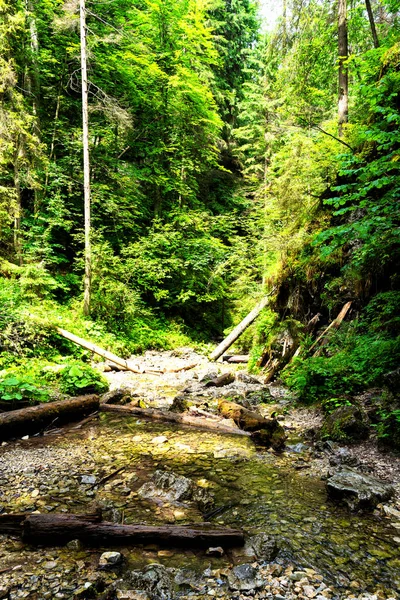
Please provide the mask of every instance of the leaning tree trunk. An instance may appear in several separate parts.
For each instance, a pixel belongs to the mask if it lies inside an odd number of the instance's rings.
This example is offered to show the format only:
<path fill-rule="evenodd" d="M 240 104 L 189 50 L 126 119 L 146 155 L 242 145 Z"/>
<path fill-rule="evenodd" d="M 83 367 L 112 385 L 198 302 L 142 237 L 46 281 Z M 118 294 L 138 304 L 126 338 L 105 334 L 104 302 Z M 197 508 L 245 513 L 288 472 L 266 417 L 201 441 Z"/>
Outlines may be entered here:
<path fill-rule="evenodd" d="M 270 302 L 270 295 L 263 298 L 259 303 L 234 329 L 221 343 L 210 355 L 210 360 L 217 360 L 242 334 L 249 326 L 257 318 L 260 313 Z"/>
<path fill-rule="evenodd" d="M 374 47 L 377 48 L 379 47 L 379 41 L 376 28 L 370 0 L 365 0 L 366 4 L 367 11 L 370 24 Z"/>
<path fill-rule="evenodd" d="M 348 40 L 347 17 L 347 0 L 339 0 L 338 7 L 338 44 L 339 66 L 339 76 L 338 80 L 339 88 L 338 111 L 338 125 L 339 137 L 343 137 L 343 127 L 348 121 L 348 67 L 347 63 L 348 59 Z"/>

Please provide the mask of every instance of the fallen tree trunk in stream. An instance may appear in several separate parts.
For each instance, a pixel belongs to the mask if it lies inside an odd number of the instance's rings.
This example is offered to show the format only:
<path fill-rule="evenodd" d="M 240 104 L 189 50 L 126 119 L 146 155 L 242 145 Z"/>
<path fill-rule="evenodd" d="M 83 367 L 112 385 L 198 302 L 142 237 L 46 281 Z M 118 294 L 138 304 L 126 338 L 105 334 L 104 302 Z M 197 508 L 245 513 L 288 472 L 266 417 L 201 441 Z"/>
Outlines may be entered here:
<path fill-rule="evenodd" d="M 133 545 L 155 543 L 159 545 L 163 545 L 183 547 L 240 546 L 244 544 L 244 533 L 240 530 L 202 526 L 144 525 L 120 525 L 105 521 L 96 522 L 92 515 L 56 514 L 23 514 L 19 515 L 0 515 L 0 533 L 10 533 L 22 535 L 22 540 L 30 544 L 51 545 L 59 545 L 77 539 L 91 546 L 129 544 Z"/>
<path fill-rule="evenodd" d="M 223 416 L 233 419 L 236 424 L 245 431 L 251 432 L 254 440 L 258 443 L 278 450 L 283 448 L 287 437 L 283 428 L 276 419 L 267 419 L 257 412 L 249 410 L 238 404 L 221 398 L 218 404 L 218 409 Z"/>
<path fill-rule="evenodd" d="M 270 295 L 264 297 L 259 303 L 234 329 L 219 345 L 210 355 L 210 360 L 216 360 L 234 343 L 249 326 L 258 316 L 263 309 L 268 305 L 270 301 L 270 297 L 275 290 L 273 290 Z"/>
<path fill-rule="evenodd" d="M 138 407 L 127 405 L 115 405 L 103 404 L 99 406 L 101 412 L 110 412 L 152 420 L 174 423 L 214 431 L 218 433 L 223 433 L 235 435 L 249 435 L 248 433 L 225 424 L 217 419 L 195 417 L 183 414 L 178 414 L 168 411 L 164 411 L 153 409 L 143 409 Z"/>
<path fill-rule="evenodd" d="M 0 414 L 0 440 L 4 440 L 15 437 L 21 437 L 30 434 L 37 434 L 42 432 L 45 428 L 54 423 L 58 425 L 80 419 L 99 409 L 99 398 L 96 394 L 95 395 L 82 396 L 60 401 L 47 403 L 11 411 L 6 413 Z"/>

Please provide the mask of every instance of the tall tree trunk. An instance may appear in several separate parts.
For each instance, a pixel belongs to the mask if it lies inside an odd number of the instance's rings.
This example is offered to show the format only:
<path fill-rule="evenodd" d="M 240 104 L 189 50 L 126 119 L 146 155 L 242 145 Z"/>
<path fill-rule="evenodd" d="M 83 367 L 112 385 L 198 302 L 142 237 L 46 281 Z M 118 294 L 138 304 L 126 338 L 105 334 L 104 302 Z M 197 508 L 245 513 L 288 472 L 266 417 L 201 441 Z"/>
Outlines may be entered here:
<path fill-rule="evenodd" d="M 374 47 L 377 48 L 379 47 L 379 41 L 376 29 L 375 22 L 373 14 L 370 0 L 365 0 L 368 16 L 370 24 Z"/>
<path fill-rule="evenodd" d="M 14 218 L 14 251 L 19 265 L 22 265 L 22 252 L 21 229 L 21 221 L 22 211 L 21 194 L 20 177 L 19 168 L 20 146 L 19 136 L 18 136 L 14 161 L 14 184 L 16 199 Z"/>
<path fill-rule="evenodd" d="M 348 122 L 348 68 L 347 64 L 348 56 L 348 40 L 347 17 L 347 0 L 339 0 L 338 5 L 338 43 L 339 65 L 339 81 L 338 122 L 339 137 L 343 137 L 343 125 Z"/>
<path fill-rule="evenodd" d="M 84 211 L 85 233 L 85 250 L 84 254 L 85 258 L 84 297 L 84 305 L 83 310 L 85 315 L 89 315 L 90 311 L 91 289 L 91 216 L 90 193 L 90 173 L 89 150 L 88 113 L 88 91 L 87 68 L 86 31 L 86 23 L 85 0 L 80 0 L 80 30 L 81 52 L 81 68 L 82 90 L 82 119 L 83 141 L 84 184 Z"/>

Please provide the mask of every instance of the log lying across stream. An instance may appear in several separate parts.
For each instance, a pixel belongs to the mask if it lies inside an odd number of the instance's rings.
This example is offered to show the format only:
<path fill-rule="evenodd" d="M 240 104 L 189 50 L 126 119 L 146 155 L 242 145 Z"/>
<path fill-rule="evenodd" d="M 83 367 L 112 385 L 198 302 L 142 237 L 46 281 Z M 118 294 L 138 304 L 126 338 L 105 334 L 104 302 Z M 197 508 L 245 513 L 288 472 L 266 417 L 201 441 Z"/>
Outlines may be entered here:
<path fill-rule="evenodd" d="M 240 530 L 202 526 L 142 525 L 119 525 L 104 521 L 96 522 L 96 517 L 92 515 L 57 514 L 23 514 L 19 515 L 0 515 L 0 533 L 22 535 L 22 539 L 27 543 L 45 545 L 60 545 L 72 540 L 77 539 L 91 546 L 114 545 L 133 545 L 155 543 L 159 545 L 179 547 L 240 546 L 244 544 L 244 533 Z"/>
<path fill-rule="evenodd" d="M 0 440 L 9 439 L 15 437 L 20 437 L 29 434 L 35 434 L 40 433 L 49 426 L 53 424 L 58 425 L 80 419 L 99 409 L 99 397 L 96 395 L 87 395 L 60 401 L 46 403 L 35 406 L 14 410 L 6 413 L 0 414 Z"/>
<path fill-rule="evenodd" d="M 228 434 L 245 436 L 249 436 L 249 433 L 223 423 L 223 421 L 215 419 L 207 418 L 195 417 L 183 414 L 179 414 L 169 411 L 164 411 L 153 409 L 144 409 L 128 405 L 118 405 L 100 404 L 100 411 L 105 412 L 111 412 L 121 414 L 128 416 L 134 416 L 151 420 L 175 423 Z"/>
<path fill-rule="evenodd" d="M 225 399 L 221 399 L 218 404 L 218 411 L 225 417 L 230 418 L 241 428 L 246 431 L 251 432 L 253 439 L 260 444 L 271 447 L 278 450 L 283 448 L 287 436 L 283 428 L 277 420 L 273 418 L 269 419 L 265 418 L 260 414 L 255 411 L 250 410 L 238 404 Z"/>

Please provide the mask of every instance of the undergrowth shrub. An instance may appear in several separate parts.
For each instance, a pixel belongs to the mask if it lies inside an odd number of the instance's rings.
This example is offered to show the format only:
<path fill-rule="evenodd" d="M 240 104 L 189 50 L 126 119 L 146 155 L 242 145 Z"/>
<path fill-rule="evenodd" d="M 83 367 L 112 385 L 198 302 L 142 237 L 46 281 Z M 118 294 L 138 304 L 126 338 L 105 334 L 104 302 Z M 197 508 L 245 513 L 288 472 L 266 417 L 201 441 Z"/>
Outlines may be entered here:
<path fill-rule="evenodd" d="M 286 384 L 296 392 L 302 402 L 311 403 L 354 394 L 370 387 L 383 385 L 385 374 L 397 368 L 400 360 L 399 312 L 400 300 L 400 292 L 391 291 L 376 295 L 364 309 L 358 320 L 348 323 L 343 323 L 341 329 L 332 336 L 325 348 L 325 355 L 320 356 L 295 359 L 289 368 L 281 374 Z"/>
<path fill-rule="evenodd" d="M 93 393 L 101 393 L 106 392 L 109 388 L 109 384 L 102 374 L 88 365 L 85 365 L 81 363 L 73 363 L 75 364 L 66 365 L 65 368 L 56 375 L 62 392 L 72 396 Z"/>
<path fill-rule="evenodd" d="M 0 379 L 0 401 L 15 403 L 13 402 L 29 401 L 30 403 L 43 402 L 47 401 L 49 399 L 49 395 L 48 391 L 40 388 L 35 385 L 30 378 L 23 378 L 16 375 L 6 375 L 4 378 Z"/>

